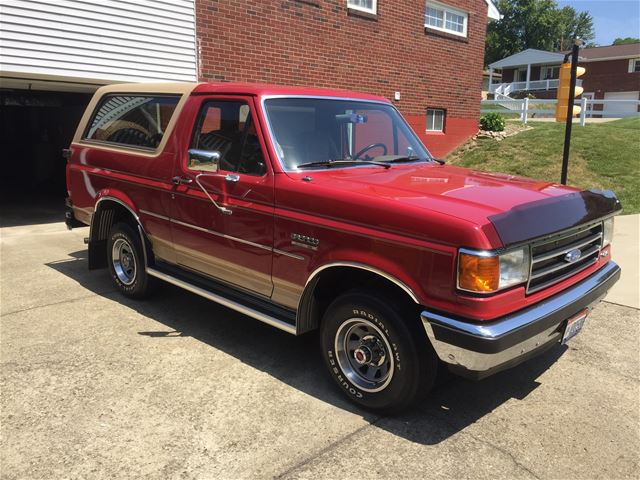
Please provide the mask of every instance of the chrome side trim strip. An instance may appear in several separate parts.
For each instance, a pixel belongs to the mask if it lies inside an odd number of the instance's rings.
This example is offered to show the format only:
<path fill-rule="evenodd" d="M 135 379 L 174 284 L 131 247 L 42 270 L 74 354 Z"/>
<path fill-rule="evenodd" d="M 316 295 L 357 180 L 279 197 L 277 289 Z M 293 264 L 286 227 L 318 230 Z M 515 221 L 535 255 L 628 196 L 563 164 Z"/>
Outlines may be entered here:
<path fill-rule="evenodd" d="M 173 219 L 171 219 L 171 222 L 185 227 L 190 228 L 207 233 L 223 238 L 227 239 L 248 245 L 268 251 L 272 251 L 272 248 L 264 245 L 252 242 L 242 239 L 224 234 L 219 232 L 194 225 Z"/>
<path fill-rule="evenodd" d="M 290 257 L 299 260 L 303 260 L 306 258 L 300 255 L 294 254 L 274 248 L 272 253 L 276 254 Z"/>
<path fill-rule="evenodd" d="M 413 291 L 405 284 L 393 276 L 383 271 L 365 264 L 353 262 L 336 262 L 332 263 L 326 264 L 314 270 L 308 278 L 305 284 L 305 290 L 314 277 L 324 270 L 334 267 L 350 267 L 365 270 L 378 275 L 395 284 L 407 293 L 416 304 L 420 303 Z M 302 299 L 304 296 L 304 291 L 303 293 Z"/>
<path fill-rule="evenodd" d="M 172 284 L 215 302 L 219 304 L 243 314 L 267 324 L 286 332 L 295 335 L 297 331 L 295 327 L 283 321 L 271 316 L 255 310 L 217 294 L 213 293 L 172 276 L 151 268 L 147 268 L 147 273 L 152 276 Z"/>
<path fill-rule="evenodd" d="M 152 212 L 147 210 L 141 209 L 139 211 L 144 214 L 157 218 L 168 221 L 172 221 L 171 220 L 169 217 Z"/>
<path fill-rule="evenodd" d="M 287 256 L 299 260 L 304 260 L 304 257 L 300 255 L 294 254 L 267 246 L 215 231 L 177 220 L 146 210 L 140 209 L 141 213 L 161 219 L 189 228 L 214 235 L 223 238 L 241 243 L 268 251 L 275 253 L 275 254 Z"/>

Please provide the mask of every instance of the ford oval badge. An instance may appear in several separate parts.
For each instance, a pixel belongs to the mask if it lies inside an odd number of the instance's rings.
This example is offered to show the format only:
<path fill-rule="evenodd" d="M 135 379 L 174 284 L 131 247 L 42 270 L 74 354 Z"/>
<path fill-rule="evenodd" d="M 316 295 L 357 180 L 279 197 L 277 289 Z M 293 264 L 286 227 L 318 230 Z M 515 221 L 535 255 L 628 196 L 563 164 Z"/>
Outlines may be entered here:
<path fill-rule="evenodd" d="M 564 260 L 569 263 L 573 263 L 580 259 L 582 255 L 582 253 L 580 249 L 574 249 L 570 251 L 564 256 Z"/>

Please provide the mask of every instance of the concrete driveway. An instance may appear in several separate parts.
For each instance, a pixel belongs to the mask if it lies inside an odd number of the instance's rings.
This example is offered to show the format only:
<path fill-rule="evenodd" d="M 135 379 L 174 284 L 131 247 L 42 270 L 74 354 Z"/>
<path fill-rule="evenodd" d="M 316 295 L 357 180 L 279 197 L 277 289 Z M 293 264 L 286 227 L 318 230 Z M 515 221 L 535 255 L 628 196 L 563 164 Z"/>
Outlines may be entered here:
<path fill-rule="evenodd" d="M 537 359 L 479 383 L 453 379 L 437 389 L 425 404 L 397 418 L 373 416 L 347 403 L 323 369 L 314 336 L 295 338 L 166 284 L 152 301 L 133 302 L 114 292 L 106 271 L 89 272 L 86 267 L 85 228 L 67 232 L 62 222 L 21 226 L 18 222 L 1 230 L 1 425 L 0 465 L 2 478 L 303 478 L 639 478 L 640 330 L 639 310 L 604 302 L 592 313 L 583 332 L 566 347 L 558 346 Z"/>

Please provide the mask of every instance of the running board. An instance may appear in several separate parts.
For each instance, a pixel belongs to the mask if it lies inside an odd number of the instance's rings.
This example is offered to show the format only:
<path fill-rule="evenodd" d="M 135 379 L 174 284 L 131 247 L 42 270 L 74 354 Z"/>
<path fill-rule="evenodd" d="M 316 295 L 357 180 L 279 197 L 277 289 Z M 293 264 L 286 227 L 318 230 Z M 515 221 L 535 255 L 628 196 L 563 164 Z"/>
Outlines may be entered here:
<path fill-rule="evenodd" d="M 179 287 L 243 314 L 286 332 L 295 335 L 296 333 L 296 327 L 287 322 L 268 314 L 264 313 L 218 294 L 200 287 L 181 279 L 147 266 L 147 272 L 149 275 Z"/>

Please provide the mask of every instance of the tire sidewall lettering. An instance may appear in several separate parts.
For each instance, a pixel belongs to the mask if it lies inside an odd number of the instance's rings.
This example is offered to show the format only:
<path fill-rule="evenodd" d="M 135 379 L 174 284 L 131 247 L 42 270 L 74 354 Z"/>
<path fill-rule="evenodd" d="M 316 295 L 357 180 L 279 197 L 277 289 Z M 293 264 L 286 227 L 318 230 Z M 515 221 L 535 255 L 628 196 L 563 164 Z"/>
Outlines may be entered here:
<path fill-rule="evenodd" d="M 134 255 L 134 259 L 136 268 L 136 272 L 134 282 L 129 285 L 122 283 L 115 273 L 113 266 L 111 247 L 109 249 L 108 259 L 109 261 L 109 270 L 112 278 L 116 283 L 120 289 L 126 292 L 133 292 L 138 284 L 139 280 L 138 272 L 140 267 L 138 260 L 138 255 Z M 122 239 L 124 240 L 135 249 L 135 244 L 131 238 L 121 232 L 117 232 L 111 236 L 109 244 L 111 246 L 118 239 Z"/>
<path fill-rule="evenodd" d="M 377 316 L 372 314 L 366 310 L 361 308 L 352 308 L 352 313 L 359 316 L 372 322 L 384 333 L 392 348 L 394 357 L 396 370 L 401 370 L 401 358 L 399 350 L 397 344 L 392 339 L 392 337 L 388 329 L 384 323 L 379 320 Z"/>
<path fill-rule="evenodd" d="M 365 319 L 373 323 L 386 337 L 393 350 L 392 354 L 394 358 L 395 370 L 399 372 L 402 370 L 401 365 L 401 356 L 398 347 L 397 342 L 392 341 L 392 336 L 387 326 L 375 315 L 363 308 L 352 308 L 351 313 L 355 316 Z M 346 392 L 355 397 L 361 399 L 370 394 L 360 390 L 345 378 L 344 374 L 340 368 L 336 359 L 333 349 L 326 349 L 326 358 L 329 365 L 329 370 L 335 377 L 339 384 Z"/>

